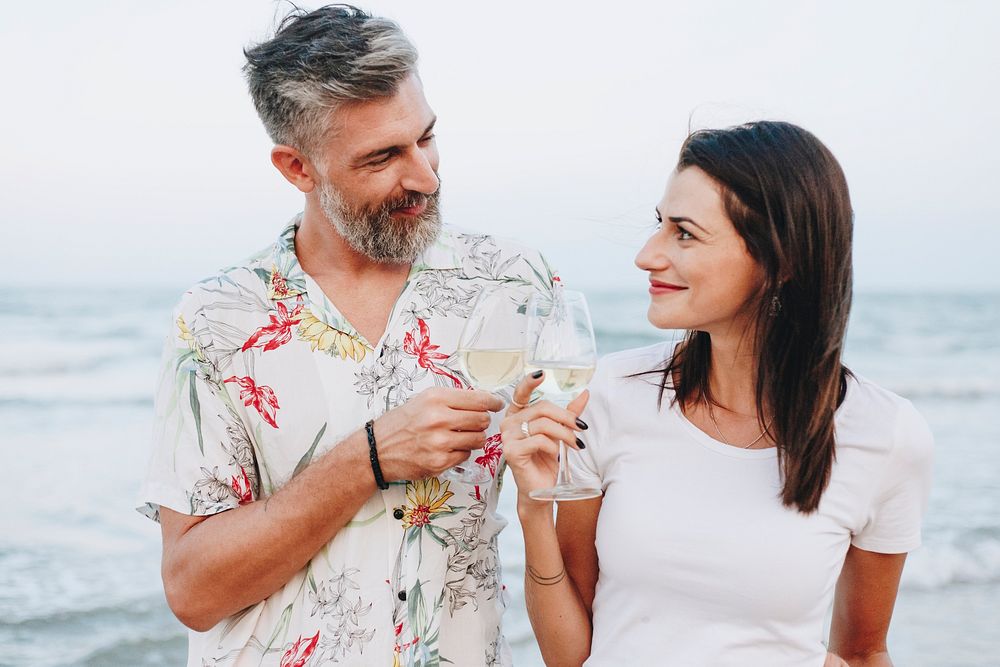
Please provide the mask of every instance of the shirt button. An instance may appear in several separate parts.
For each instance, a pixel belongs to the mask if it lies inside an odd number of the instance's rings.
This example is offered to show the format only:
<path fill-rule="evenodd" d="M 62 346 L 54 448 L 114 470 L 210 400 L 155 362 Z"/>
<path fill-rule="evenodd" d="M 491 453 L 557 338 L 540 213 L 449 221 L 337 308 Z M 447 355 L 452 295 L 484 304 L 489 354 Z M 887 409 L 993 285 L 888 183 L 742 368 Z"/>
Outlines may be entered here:
<path fill-rule="evenodd" d="M 406 591 L 404 590 L 400 590 L 397 596 L 400 601 L 406 601 L 407 597 Z"/>
<path fill-rule="evenodd" d="M 404 516 L 404 511 L 400 508 L 396 508 L 393 512 L 393 517 L 398 520 L 402 520 Z"/>

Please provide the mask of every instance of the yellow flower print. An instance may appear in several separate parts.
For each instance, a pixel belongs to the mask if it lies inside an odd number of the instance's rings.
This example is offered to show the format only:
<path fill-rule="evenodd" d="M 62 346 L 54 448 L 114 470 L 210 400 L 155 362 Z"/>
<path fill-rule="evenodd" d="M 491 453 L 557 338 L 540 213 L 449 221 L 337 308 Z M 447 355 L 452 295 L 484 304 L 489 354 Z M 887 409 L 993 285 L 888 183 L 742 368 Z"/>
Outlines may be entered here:
<path fill-rule="evenodd" d="M 428 526 L 436 514 L 444 512 L 450 513 L 455 511 L 445 503 L 454 495 L 448 488 L 451 482 L 446 481 L 443 486 L 437 478 L 407 482 L 406 494 L 408 502 L 402 520 L 404 528 Z"/>
<path fill-rule="evenodd" d="M 312 311 L 307 309 L 302 313 L 297 332 L 300 339 L 311 343 L 312 350 L 319 350 L 332 355 L 336 355 L 343 359 L 350 358 L 356 361 L 361 361 L 365 356 L 368 348 L 364 342 L 358 337 L 332 327 L 316 318 Z"/>
<path fill-rule="evenodd" d="M 178 315 L 176 322 L 178 329 L 178 338 L 186 343 L 189 349 L 193 354 L 193 358 L 200 363 L 206 363 L 207 359 L 197 340 L 188 326 L 185 321 L 183 315 Z"/>
<path fill-rule="evenodd" d="M 176 321 L 179 330 L 178 337 L 182 340 L 188 343 L 189 346 L 193 346 L 194 342 L 194 336 L 186 324 L 183 315 L 179 315 Z"/>

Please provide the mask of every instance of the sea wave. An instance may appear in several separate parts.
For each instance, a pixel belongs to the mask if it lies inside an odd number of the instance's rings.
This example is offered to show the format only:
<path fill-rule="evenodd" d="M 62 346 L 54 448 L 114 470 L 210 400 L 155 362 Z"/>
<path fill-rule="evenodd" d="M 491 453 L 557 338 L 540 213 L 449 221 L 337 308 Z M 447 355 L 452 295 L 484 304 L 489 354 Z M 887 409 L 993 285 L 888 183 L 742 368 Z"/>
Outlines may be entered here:
<path fill-rule="evenodd" d="M 1000 377 L 972 377 L 964 376 L 949 378 L 934 378 L 891 380 L 885 382 L 887 388 L 902 396 L 909 398 L 938 399 L 961 399 L 976 400 L 1000 397 Z"/>
<path fill-rule="evenodd" d="M 1000 527 L 961 531 L 949 537 L 939 535 L 927 537 L 924 546 L 908 556 L 901 583 L 901 588 L 916 590 L 937 590 L 958 585 L 1000 583 Z"/>

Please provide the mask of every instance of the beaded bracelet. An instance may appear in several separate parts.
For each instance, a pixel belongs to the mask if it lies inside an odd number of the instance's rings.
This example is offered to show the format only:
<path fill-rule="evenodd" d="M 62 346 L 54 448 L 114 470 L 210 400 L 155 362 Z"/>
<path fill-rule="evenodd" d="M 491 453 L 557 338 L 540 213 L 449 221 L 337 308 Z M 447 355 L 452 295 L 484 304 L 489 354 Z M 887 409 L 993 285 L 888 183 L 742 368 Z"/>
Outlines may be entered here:
<path fill-rule="evenodd" d="M 376 483 L 379 489 L 386 490 L 390 487 L 384 480 L 377 453 L 376 444 L 373 427 L 373 419 L 365 423 L 365 428 L 368 440 L 371 465 Z"/>

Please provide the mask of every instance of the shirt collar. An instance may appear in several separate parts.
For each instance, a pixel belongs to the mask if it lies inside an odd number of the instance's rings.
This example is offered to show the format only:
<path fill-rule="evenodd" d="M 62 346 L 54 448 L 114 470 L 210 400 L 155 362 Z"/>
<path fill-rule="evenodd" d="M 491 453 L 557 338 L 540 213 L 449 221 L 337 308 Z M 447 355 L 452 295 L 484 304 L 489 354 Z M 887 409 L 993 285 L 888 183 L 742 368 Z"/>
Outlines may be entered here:
<path fill-rule="evenodd" d="M 295 236 L 303 215 L 299 213 L 283 228 L 274 246 L 272 257 L 272 266 L 266 280 L 269 298 L 274 301 L 301 295 L 307 293 L 306 274 L 299 263 L 295 250 Z M 410 273 L 410 278 L 423 271 L 432 270 L 449 270 L 460 269 L 462 265 L 456 233 L 447 226 L 443 225 L 439 235 L 431 245 L 423 251 L 413 264 Z"/>
<path fill-rule="evenodd" d="M 307 293 L 306 275 L 300 265 L 295 252 L 294 238 L 302 217 L 301 213 L 293 218 L 283 229 L 274 245 L 272 256 L 272 265 L 270 273 L 266 280 L 268 288 L 268 295 L 271 300 L 278 300 L 301 295 Z"/>
<path fill-rule="evenodd" d="M 458 240 L 455 231 L 443 224 L 441 230 L 433 243 L 423 251 L 414 263 L 410 273 L 411 277 L 420 271 L 429 270 L 452 270 L 462 268 L 462 263 Z"/>

